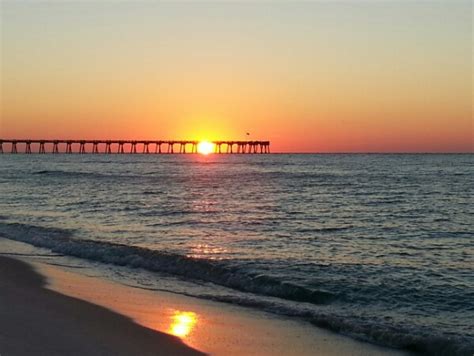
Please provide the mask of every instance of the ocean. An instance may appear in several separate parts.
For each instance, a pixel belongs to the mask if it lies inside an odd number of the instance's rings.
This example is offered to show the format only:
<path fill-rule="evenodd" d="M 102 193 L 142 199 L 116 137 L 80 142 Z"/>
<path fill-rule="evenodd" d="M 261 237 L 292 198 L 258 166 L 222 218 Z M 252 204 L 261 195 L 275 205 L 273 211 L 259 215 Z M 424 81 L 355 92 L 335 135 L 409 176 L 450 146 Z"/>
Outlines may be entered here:
<path fill-rule="evenodd" d="M 134 287 L 167 291 L 264 310 L 268 312 L 304 320 L 318 326 L 373 343 L 427 353 L 471 355 L 474 350 L 474 156 L 469 154 L 291 154 L 245 155 L 21 155 L 2 154 L 0 158 L 0 236 L 50 251 L 47 261 L 79 269 L 94 269 L 102 276 Z"/>

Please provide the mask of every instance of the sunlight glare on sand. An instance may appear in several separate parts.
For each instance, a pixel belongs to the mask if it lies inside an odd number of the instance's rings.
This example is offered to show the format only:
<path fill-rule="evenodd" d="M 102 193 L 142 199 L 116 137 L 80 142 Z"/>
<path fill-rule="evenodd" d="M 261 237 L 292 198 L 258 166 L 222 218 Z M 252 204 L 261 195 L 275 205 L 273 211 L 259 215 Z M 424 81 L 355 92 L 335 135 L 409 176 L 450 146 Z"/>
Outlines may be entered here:
<path fill-rule="evenodd" d="M 172 322 L 169 329 L 169 332 L 174 335 L 180 337 L 185 337 L 191 333 L 197 322 L 197 315 L 193 312 L 189 312 L 175 311 L 171 318 Z"/>

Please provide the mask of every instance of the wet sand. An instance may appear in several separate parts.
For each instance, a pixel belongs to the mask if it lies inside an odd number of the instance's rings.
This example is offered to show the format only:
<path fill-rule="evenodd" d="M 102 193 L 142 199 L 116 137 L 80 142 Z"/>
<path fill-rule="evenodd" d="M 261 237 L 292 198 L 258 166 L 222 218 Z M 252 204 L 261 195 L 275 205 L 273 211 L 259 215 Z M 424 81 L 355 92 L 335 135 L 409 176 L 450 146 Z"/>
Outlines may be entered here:
<path fill-rule="evenodd" d="M 25 262 L 0 256 L 0 354 L 5 356 L 34 355 L 200 355 L 203 354 L 185 345 L 179 338 L 152 330 L 134 323 L 128 318 L 96 305 L 43 288 L 46 280 Z"/>

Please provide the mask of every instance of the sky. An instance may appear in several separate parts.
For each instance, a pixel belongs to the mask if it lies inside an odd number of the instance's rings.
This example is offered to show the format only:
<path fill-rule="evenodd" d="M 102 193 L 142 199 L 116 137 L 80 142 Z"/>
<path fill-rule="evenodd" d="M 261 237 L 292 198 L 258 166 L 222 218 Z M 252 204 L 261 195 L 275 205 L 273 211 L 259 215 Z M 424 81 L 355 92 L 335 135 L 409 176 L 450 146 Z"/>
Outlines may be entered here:
<path fill-rule="evenodd" d="M 0 0 L 1 43 L 0 52 L 0 138 L 51 138 L 122 139 L 271 140 L 272 152 L 474 152 L 473 103 L 473 51 L 472 32 L 473 10 L 471 1 L 282 1 L 201 2 L 197 1 L 28 1 Z"/>

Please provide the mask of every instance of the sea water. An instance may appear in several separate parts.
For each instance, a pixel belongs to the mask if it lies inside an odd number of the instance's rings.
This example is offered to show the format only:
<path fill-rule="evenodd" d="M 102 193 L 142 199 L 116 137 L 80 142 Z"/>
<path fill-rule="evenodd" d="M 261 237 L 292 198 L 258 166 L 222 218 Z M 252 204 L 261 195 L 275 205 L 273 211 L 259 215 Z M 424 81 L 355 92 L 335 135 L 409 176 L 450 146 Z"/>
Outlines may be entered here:
<path fill-rule="evenodd" d="M 474 155 L 455 155 L 412 154 L 406 155 L 346 154 L 196 155 L 192 154 L 170 155 L 19 155 L 3 154 L 0 158 L 0 236 L 51 250 L 53 259 L 74 256 L 103 270 L 106 276 L 136 287 L 163 290 L 260 309 L 300 319 L 368 342 L 430 353 L 451 354 L 473 354 L 474 347 Z"/>

